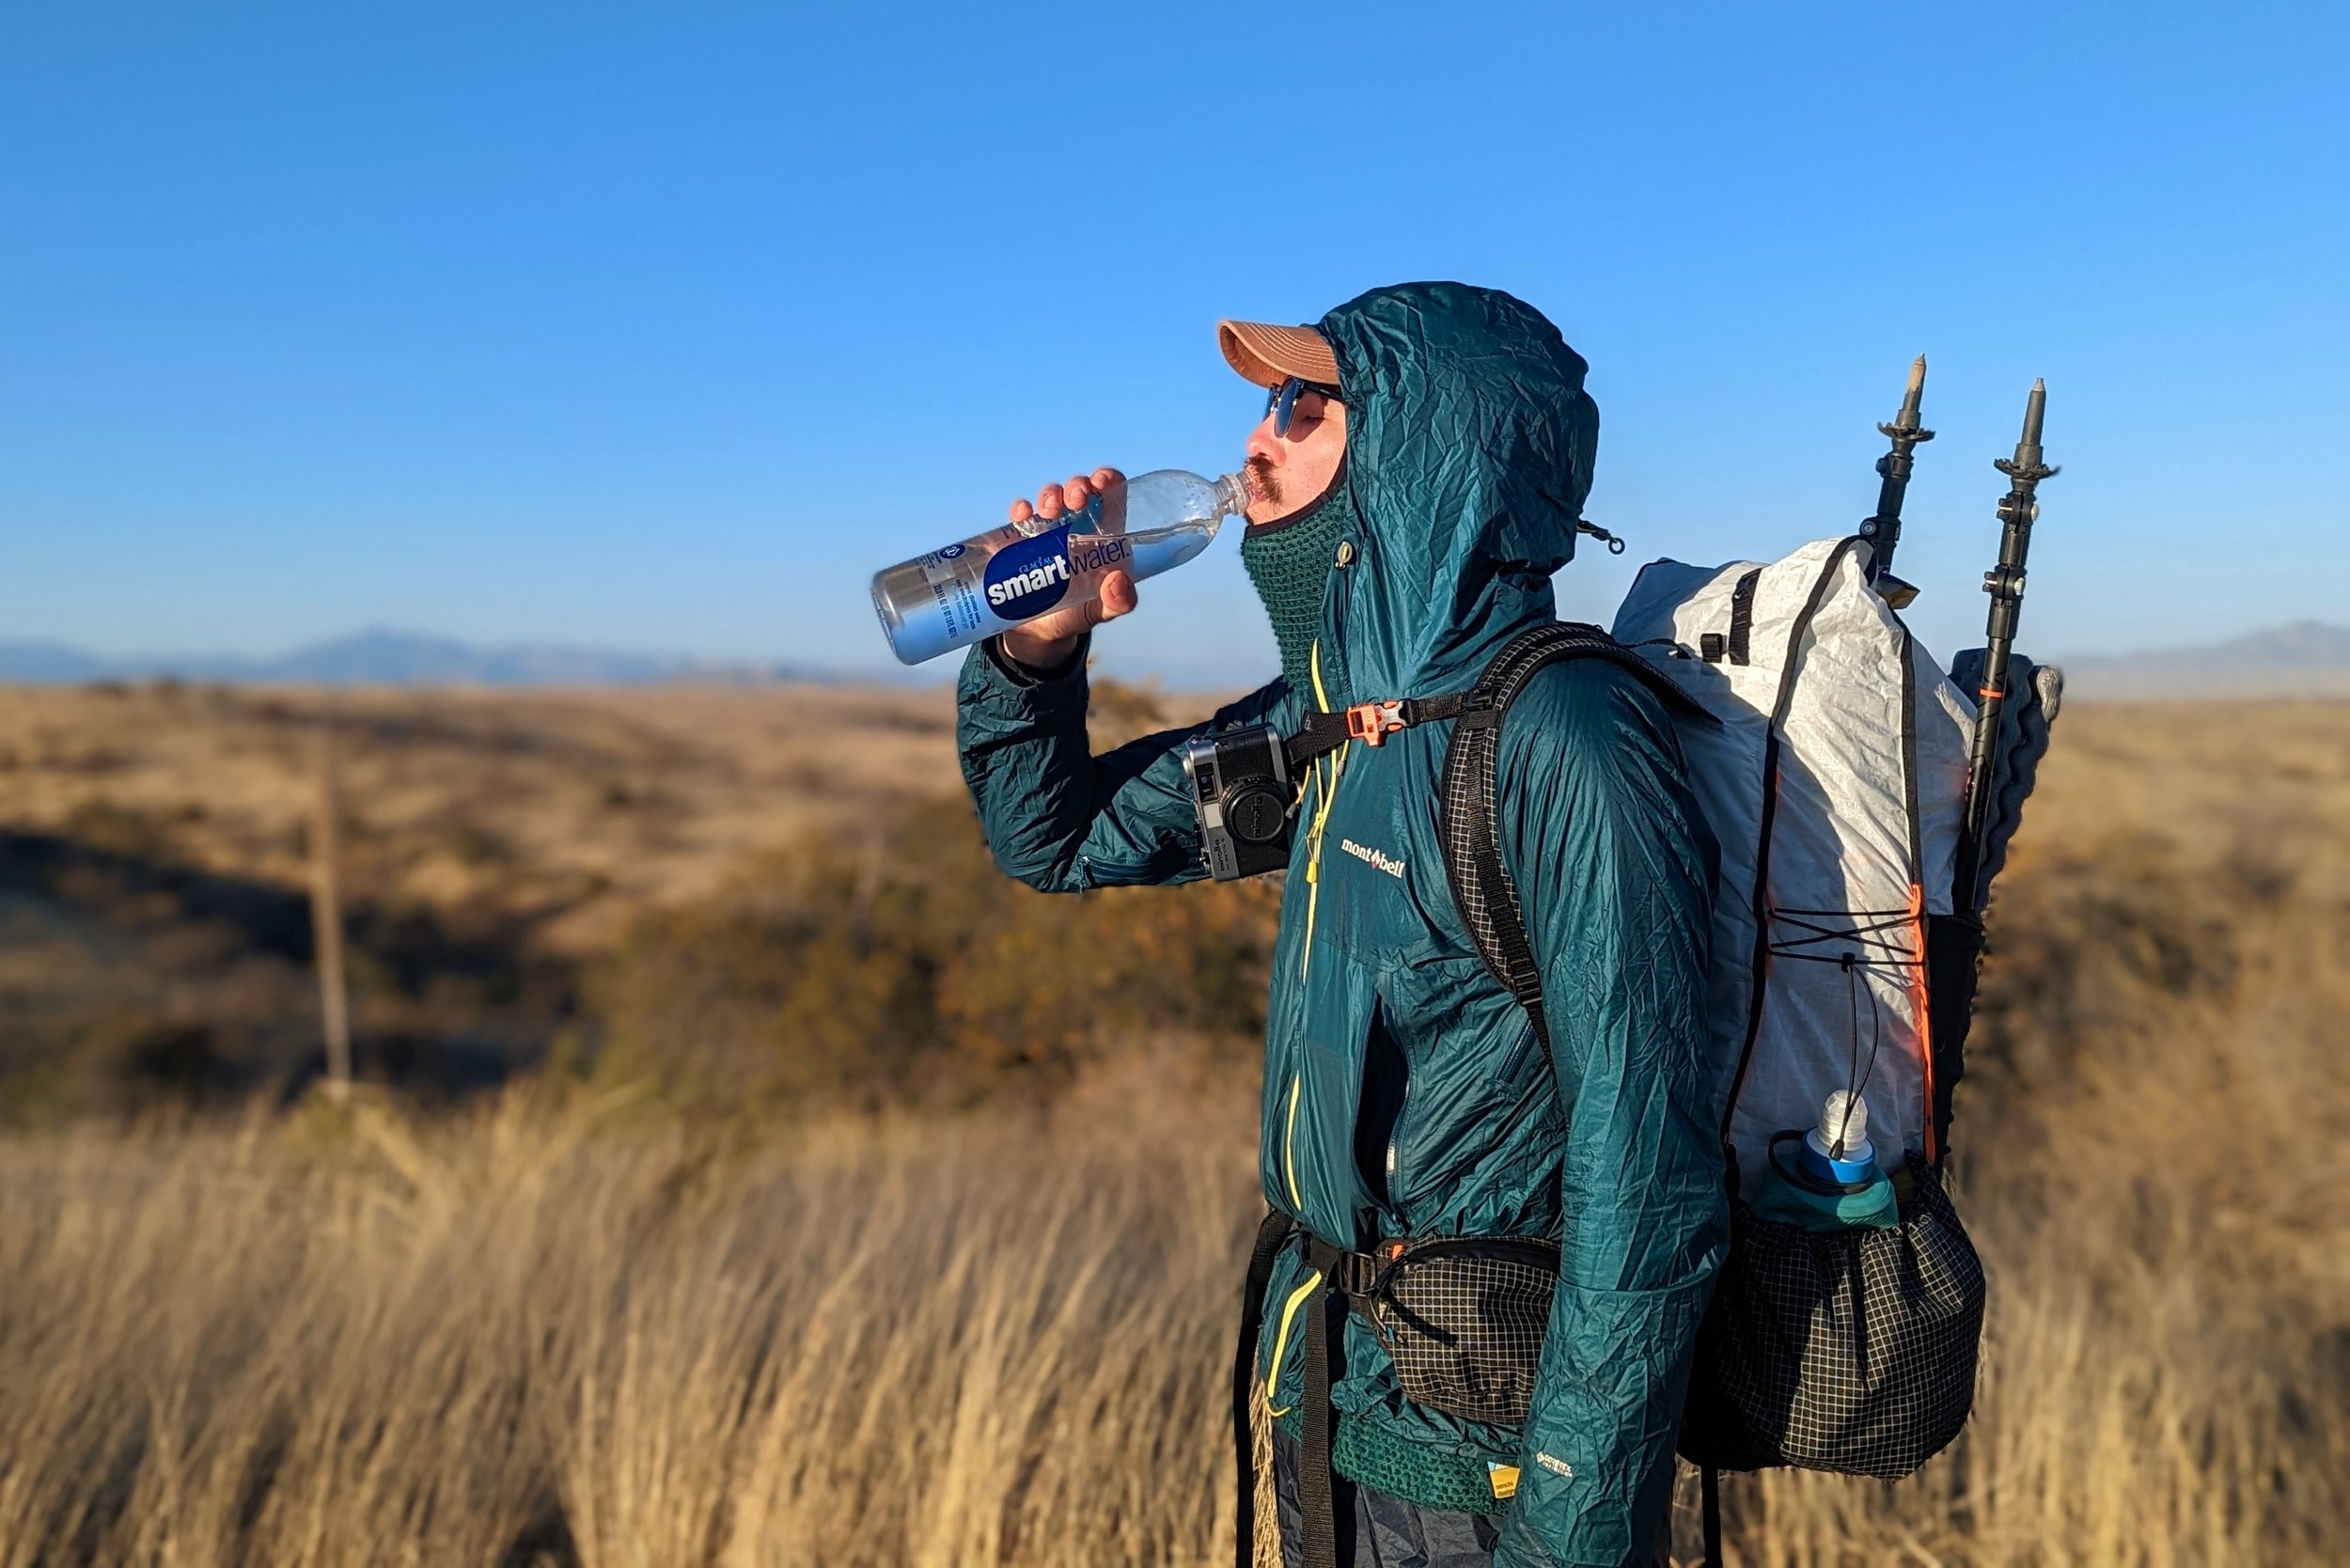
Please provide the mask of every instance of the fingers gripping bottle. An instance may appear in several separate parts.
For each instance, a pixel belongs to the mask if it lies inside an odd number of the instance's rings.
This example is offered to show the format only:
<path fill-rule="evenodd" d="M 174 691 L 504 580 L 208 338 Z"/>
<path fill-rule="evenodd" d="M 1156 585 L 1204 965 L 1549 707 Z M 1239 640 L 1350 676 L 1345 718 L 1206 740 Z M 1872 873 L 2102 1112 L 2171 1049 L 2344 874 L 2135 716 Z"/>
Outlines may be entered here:
<path fill-rule="evenodd" d="M 1160 470 L 1135 477 L 1059 523 L 1003 526 L 876 572 L 871 587 L 873 604 L 898 660 L 912 666 L 1057 609 L 1087 603 L 1100 595 L 1103 578 L 1113 570 L 1123 570 L 1139 581 L 1194 559 L 1214 541 L 1224 517 L 1243 512 L 1247 495 L 1237 474 L 1212 480 L 1182 470 Z"/>

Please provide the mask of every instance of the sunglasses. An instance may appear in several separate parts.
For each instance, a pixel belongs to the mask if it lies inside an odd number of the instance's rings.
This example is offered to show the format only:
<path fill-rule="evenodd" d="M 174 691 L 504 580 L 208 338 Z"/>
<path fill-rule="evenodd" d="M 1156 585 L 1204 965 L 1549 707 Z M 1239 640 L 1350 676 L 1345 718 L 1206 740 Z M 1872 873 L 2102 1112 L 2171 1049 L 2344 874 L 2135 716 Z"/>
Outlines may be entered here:
<path fill-rule="evenodd" d="M 1276 436 L 1285 438 L 1290 431 L 1296 401 L 1301 393 L 1310 392 L 1340 401 L 1340 396 L 1339 387 L 1292 376 L 1269 392 L 1266 414 L 1273 418 Z"/>

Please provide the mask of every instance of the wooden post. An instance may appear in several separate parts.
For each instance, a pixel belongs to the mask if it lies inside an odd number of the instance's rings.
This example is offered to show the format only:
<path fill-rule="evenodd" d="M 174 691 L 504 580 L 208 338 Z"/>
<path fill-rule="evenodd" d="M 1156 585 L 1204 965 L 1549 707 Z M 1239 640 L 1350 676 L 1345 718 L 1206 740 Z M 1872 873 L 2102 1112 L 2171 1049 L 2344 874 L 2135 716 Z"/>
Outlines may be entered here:
<path fill-rule="evenodd" d="M 347 1098 L 352 1082 L 339 877 L 339 793 L 337 781 L 333 718 L 328 717 L 316 735 L 317 800 L 312 834 L 312 914 L 330 1095 L 338 1100 Z"/>

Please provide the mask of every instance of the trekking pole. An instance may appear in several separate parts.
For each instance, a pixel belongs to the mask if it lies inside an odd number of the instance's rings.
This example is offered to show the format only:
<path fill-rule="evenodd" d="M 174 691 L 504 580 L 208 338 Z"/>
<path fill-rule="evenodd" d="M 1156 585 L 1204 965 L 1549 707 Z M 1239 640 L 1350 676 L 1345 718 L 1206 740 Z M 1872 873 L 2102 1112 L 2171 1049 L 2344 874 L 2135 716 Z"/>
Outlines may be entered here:
<path fill-rule="evenodd" d="M 1890 449 L 1874 466 L 1882 480 L 1875 513 L 1861 523 L 1856 533 L 1873 546 L 1869 578 L 1886 603 L 1896 611 L 1906 607 L 1916 597 L 1919 589 L 1888 572 L 1901 534 L 1901 512 L 1913 465 L 1913 448 L 1934 438 L 1935 432 L 1920 426 L 1920 404 L 1927 360 L 1920 353 L 1911 367 L 1903 403 L 1895 420 L 1876 427 L 1892 442 Z"/>
<path fill-rule="evenodd" d="M 1984 575 L 1983 588 L 1991 598 L 1977 718 L 1971 739 L 1968 780 L 1953 896 L 1954 908 L 1964 915 L 1980 912 L 1979 879 L 1983 836 L 1988 823 L 1998 736 L 2007 698 L 2010 660 L 2024 591 L 2031 527 L 2038 514 L 2036 484 L 2059 471 L 2044 463 L 2041 442 L 2045 400 L 2044 381 L 2036 381 L 2028 400 L 2022 432 L 2013 459 L 1995 460 L 1995 467 L 2011 478 L 2011 489 L 1998 506 L 2002 530 L 1998 564 Z"/>

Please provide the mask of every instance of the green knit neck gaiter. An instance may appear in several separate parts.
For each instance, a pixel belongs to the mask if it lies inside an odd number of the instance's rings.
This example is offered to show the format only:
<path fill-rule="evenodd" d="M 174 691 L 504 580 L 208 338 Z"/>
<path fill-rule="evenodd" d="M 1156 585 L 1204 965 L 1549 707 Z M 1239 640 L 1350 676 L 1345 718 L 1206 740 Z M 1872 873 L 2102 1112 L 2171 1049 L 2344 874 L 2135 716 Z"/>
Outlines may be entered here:
<path fill-rule="evenodd" d="M 1290 687 L 1312 701 L 1310 653 L 1318 631 L 1325 587 L 1333 566 L 1336 546 L 1348 512 L 1345 485 L 1340 481 L 1303 513 L 1245 535 L 1241 549 L 1242 562 L 1268 614 Z"/>

